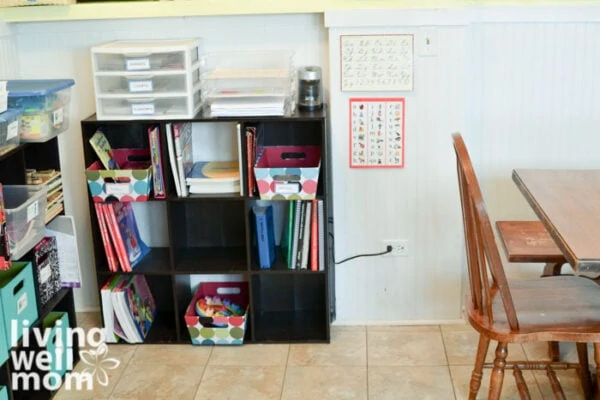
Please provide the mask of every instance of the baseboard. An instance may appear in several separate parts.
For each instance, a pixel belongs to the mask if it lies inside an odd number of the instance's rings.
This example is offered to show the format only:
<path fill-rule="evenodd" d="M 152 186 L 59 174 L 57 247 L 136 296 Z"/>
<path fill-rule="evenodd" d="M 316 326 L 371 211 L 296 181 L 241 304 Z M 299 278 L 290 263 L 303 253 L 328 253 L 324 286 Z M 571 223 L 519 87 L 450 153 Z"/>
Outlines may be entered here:
<path fill-rule="evenodd" d="M 443 319 L 441 320 L 391 320 L 387 321 L 377 320 L 374 321 L 370 320 L 337 320 L 332 323 L 332 326 L 354 326 L 358 325 L 363 326 L 411 326 L 434 325 L 461 325 L 467 323 L 462 319 Z"/>
<path fill-rule="evenodd" d="M 76 313 L 80 313 L 95 312 L 99 312 L 101 311 L 99 307 L 80 307 L 82 308 L 76 307 Z"/>

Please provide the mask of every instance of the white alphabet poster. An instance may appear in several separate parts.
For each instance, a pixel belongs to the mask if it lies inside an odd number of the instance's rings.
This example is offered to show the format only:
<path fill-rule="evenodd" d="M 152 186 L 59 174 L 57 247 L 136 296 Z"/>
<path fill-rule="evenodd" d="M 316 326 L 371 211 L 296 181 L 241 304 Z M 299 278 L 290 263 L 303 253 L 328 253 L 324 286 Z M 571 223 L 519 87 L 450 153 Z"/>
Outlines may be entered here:
<path fill-rule="evenodd" d="M 340 35 L 341 85 L 341 91 L 413 91 L 413 35 L 405 34 L 390 34 L 388 35 Z"/>
<path fill-rule="evenodd" d="M 350 130 L 349 135 L 350 143 L 349 160 L 350 168 L 404 168 L 404 144 L 405 98 L 351 98 L 349 102 Z"/>

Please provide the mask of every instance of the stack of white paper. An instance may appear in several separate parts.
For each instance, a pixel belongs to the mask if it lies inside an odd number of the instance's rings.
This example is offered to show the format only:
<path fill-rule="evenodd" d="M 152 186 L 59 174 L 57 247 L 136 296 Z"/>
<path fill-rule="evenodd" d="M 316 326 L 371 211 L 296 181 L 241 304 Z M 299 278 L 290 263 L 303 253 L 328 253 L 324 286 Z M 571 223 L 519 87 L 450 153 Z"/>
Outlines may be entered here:
<path fill-rule="evenodd" d="M 285 97 L 277 96 L 271 97 L 231 97 L 215 98 L 210 104 L 210 112 L 212 117 L 254 116 L 283 116 L 285 112 Z"/>

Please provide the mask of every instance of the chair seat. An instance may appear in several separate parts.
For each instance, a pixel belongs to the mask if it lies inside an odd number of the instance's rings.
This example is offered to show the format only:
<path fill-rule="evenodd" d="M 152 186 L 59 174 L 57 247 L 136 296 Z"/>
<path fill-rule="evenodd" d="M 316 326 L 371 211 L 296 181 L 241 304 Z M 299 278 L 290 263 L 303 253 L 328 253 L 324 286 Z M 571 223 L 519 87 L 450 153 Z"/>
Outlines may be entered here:
<path fill-rule="evenodd" d="M 566 263 L 564 256 L 541 221 L 497 221 L 496 225 L 509 262 L 517 262 Z"/>
<path fill-rule="evenodd" d="M 493 295 L 493 312 L 496 320 L 491 324 L 472 309 L 468 309 L 469 320 L 474 327 L 481 332 L 482 330 L 495 340 L 509 342 L 548 341 L 552 340 L 566 341 L 592 342 L 597 340 L 600 333 L 600 291 L 598 285 L 591 280 L 582 277 L 572 276 L 554 276 L 541 279 L 517 280 L 508 282 L 519 324 L 519 329 L 517 333 L 511 332 L 506 317 L 500 295 L 497 290 Z"/>

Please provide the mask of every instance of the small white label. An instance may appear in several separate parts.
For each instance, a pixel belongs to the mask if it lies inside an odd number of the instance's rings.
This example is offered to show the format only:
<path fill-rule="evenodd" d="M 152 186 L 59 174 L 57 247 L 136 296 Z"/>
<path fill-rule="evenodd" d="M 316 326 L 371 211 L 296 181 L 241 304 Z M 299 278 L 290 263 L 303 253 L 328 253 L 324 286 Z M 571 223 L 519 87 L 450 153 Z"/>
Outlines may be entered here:
<path fill-rule="evenodd" d="M 26 292 L 22 294 L 17 301 L 17 315 L 19 314 L 27 308 L 28 303 L 28 299 L 27 292 Z"/>
<path fill-rule="evenodd" d="M 19 130 L 19 121 L 18 119 L 8 124 L 7 131 L 7 135 L 6 140 L 9 141 L 14 138 L 17 137 Z"/>
<path fill-rule="evenodd" d="M 133 93 L 136 92 L 152 92 L 153 90 L 153 85 L 152 80 L 141 80 L 139 81 L 130 81 L 128 82 L 129 86 L 129 91 Z"/>
<path fill-rule="evenodd" d="M 282 194 L 295 194 L 300 192 L 300 184 L 298 183 L 276 183 L 275 186 L 275 193 Z"/>
<path fill-rule="evenodd" d="M 131 107 L 131 111 L 133 115 L 153 115 L 155 112 L 155 108 L 153 103 L 141 103 L 139 104 L 132 104 Z"/>
<path fill-rule="evenodd" d="M 106 194 L 110 195 L 121 196 L 126 195 L 130 193 L 129 187 L 129 183 L 106 183 Z"/>
<path fill-rule="evenodd" d="M 53 123 L 54 127 L 56 127 L 63 122 L 63 108 L 61 107 L 59 108 L 53 112 Z"/>
<path fill-rule="evenodd" d="M 134 58 L 130 59 L 126 59 L 126 70 L 130 71 L 137 70 L 149 70 L 150 68 L 150 62 L 149 58 Z"/>
<path fill-rule="evenodd" d="M 39 270 L 39 283 L 45 283 L 48 281 L 52 274 L 52 270 L 51 265 L 47 265 L 49 266 L 44 267 Z"/>
<path fill-rule="evenodd" d="M 36 201 L 27 207 L 27 222 L 31 221 L 31 220 L 37 216 L 39 211 L 38 208 L 38 202 Z"/>

